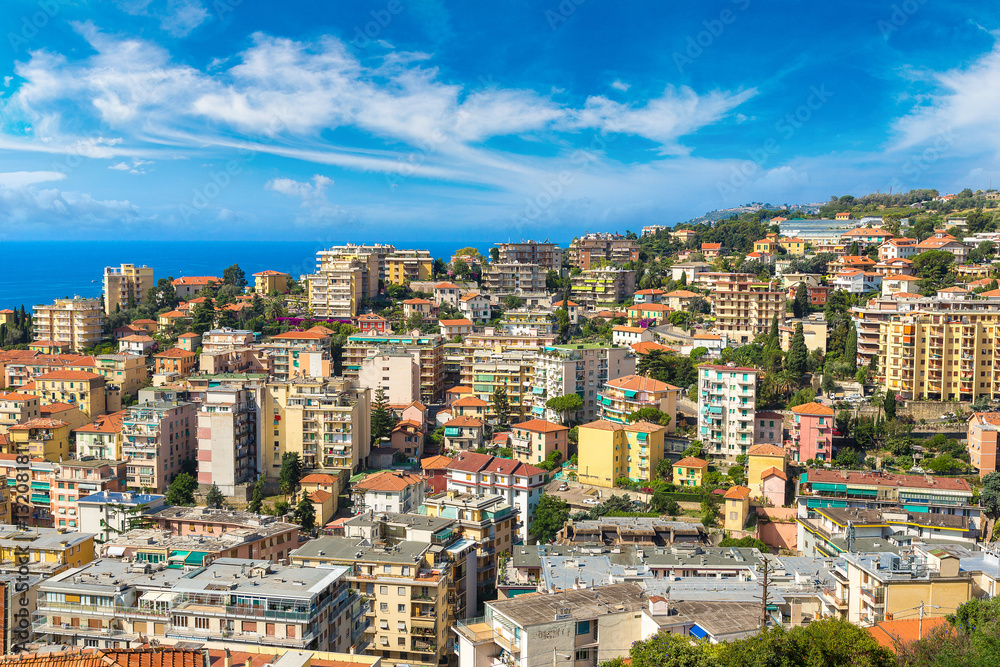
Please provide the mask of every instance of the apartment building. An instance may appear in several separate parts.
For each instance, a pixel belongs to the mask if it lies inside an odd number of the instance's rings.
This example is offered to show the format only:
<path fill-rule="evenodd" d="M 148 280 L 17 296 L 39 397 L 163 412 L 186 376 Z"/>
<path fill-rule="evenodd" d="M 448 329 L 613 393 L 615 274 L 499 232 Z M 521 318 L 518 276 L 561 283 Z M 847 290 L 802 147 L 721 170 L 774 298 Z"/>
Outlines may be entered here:
<path fill-rule="evenodd" d="M 650 482 L 655 478 L 657 465 L 663 457 L 665 428 L 659 425 L 643 421 L 627 424 L 603 419 L 579 426 L 578 461 L 578 478 L 581 483 L 610 488 L 614 488 L 617 479 L 624 478 L 639 482 Z"/>
<path fill-rule="evenodd" d="M 17 463 L 17 455 L 12 453 L 0 454 L 0 475 L 6 478 L 5 493 L 0 492 L 0 514 L 8 517 L 9 521 L 16 525 L 51 527 L 53 523 L 51 512 L 50 489 L 58 464 L 42 459 L 31 459 L 27 466 Z M 8 502 L 16 492 L 17 475 L 27 474 L 31 493 L 18 495 L 15 502 Z"/>
<path fill-rule="evenodd" d="M 355 651 L 382 658 L 380 663 L 388 667 L 436 667 L 447 659 L 450 644 L 449 627 L 454 623 L 454 569 L 445 554 L 432 552 L 432 543 L 406 540 L 389 545 L 371 546 L 360 544 L 358 538 L 340 537 L 322 537 L 307 543 L 292 553 L 291 563 L 304 566 L 301 570 L 320 569 L 336 565 L 347 569 L 347 579 L 352 590 L 363 602 L 363 615 L 352 628 L 360 631 Z"/>
<path fill-rule="evenodd" d="M 358 381 L 363 360 L 383 347 L 389 346 L 409 352 L 418 362 L 420 367 L 420 400 L 426 404 L 439 403 L 443 397 L 444 387 L 444 338 L 438 334 L 414 334 L 355 335 L 349 336 L 343 350 L 344 360 L 344 376 Z"/>
<path fill-rule="evenodd" d="M 54 341 L 64 345 L 73 352 L 79 352 L 100 342 L 103 335 L 102 330 L 104 319 L 104 305 L 101 300 L 75 297 L 71 299 L 58 299 L 51 305 L 33 305 L 32 330 L 35 341 Z"/>
<path fill-rule="evenodd" d="M 126 395 L 135 398 L 140 388 L 147 382 L 149 376 L 145 358 L 134 355 L 109 354 L 92 357 L 92 364 L 87 365 L 83 359 L 76 369 L 95 373 L 104 377 L 106 386 L 119 388 L 119 398 Z M 109 412 L 113 411 L 109 396 L 107 408 Z"/>
<path fill-rule="evenodd" d="M 248 390 L 225 384 L 215 387 L 209 387 L 197 411 L 197 453 L 198 469 L 197 478 L 200 485 L 207 486 L 216 484 L 224 495 L 232 496 L 236 495 L 238 487 L 252 483 L 256 480 L 261 469 L 261 451 L 258 440 L 258 408 Z"/>
<path fill-rule="evenodd" d="M 286 273 L 273 270 L 267 270 L 253 274 L 254 282 L 254 292 L 260 295 L 268 295 L 274 292 L 281 294 L 288 292 L 288 286 L 287 281 L 290 276 Z"/>
<path fill-rule="evenodd" d="M 787 448 L 793 461 L 804 462 L 809 460 L 824 461 L 832 460 L 834 456 L 833 441 L 834 419 L 834 409 L 815 401 L 807 404 L 796 406 L 791 409 L 793 414 L 792 421 L 791 440 Z"/>
<path fill-rule="evenodd" d="M 610 346 L 588 343 L 578 343 L 565 345 L 549 345 L 538 351 L 535 357 L 533 384 L 531 388 L 531 416 L 551 421 L 561 421 L 566 418 L 575 421 L 591 421 L 596 419 L 603 404 L 601 392 L 606 382 L 635 373 L 636 357 L 629 348 Z M 561 415 L 545 405 L 548 399 L 567 395 L 577 393 L 583 400 L 582 409 L 575 415 Z"/>
<path fill-rule="evenodd" d="M 109 316 L 119 310 L 126 310 L 130 305 L 141 303 L 145 298 L 147 291 L 155 286 L 155 282 L 152 268 L 130 264 L 122 264 L 118 267 L 105 267 L 103 277 L 104 299 L 104 313 Z"/>
<path fill-rule="evenodd" d="M 317 269 L 321 271 L 325 263 L 346 257 L 359 259 L 364 266 L 363 280 L 365 287 L 365 294 L 377 295 L 379 288 L 379 281 L 385 281 L 387 276 L 386 271 L 386 257 L 396 252 L 396 248 L 391 245 L 382 244 L 362 245 L 347 244 L 333 247 L 317 252 Z M 371 257 L 374 257 L 374 272 L 371 268 Z"/>
<path fill-rule="evenodd" d="M 95 554 L 95 535 L 90 533 L 72 532 L 50 528 L 33 528 L 29 530 L 22 530 L 12 525 L 0 525 L 0 561 L 7 563 L 17 563 L 19 558 L 28 557 L 28 569 L 33 573 L 48 575 L 56 575 L 72 568 L 82 567 L 93 561 Z"/>
<path fill-rule="evenodd" d="M 46 580 L 39 588 L 36 634 L 42 642 L 77 646 L 127 646 L 136 640 L 169 643 L 173 641 L 209 642 L 218 647 L 255 650 L 259 646 L 274 646 L 289 650 L 347 651 L 351 644 L 349 631 L 353 606 L 361 603 L 347 587 L 346 567 L 302 568 L 249 559 L 219 558 L 205 568 L 193 570 L 168 568 L 163 564 L 129 563 L 116 559 L 102 559 Z"/>
<path fill-rule="evenodd" d="M 175 476 L 180 473 L 184 461 L 195 456 L 197 449 L 197 419 L 195 404 L 179 401 L 148 401 L 126 409 L 123 419 L 122 434 L 124 439 L 122 449 L 123 456 L 127 459 L 126 484 L 131 489 L 147 489 L 161 493 L 165 491 Z"/>
<path fill-rule="evenodd" d="M 99 544 L 125 532 L 146 524 L 147 517 L 165 505 L 165 495 L 143 494 L 126 492 L 101 491 L 90 495 L 78 497 L 76 503 L 78 511 L 79 530 L 94 533 Z"/>
<path fill-rule="evenodd" d="M 733 281 L 723 281 L 716 284 L 713 300 L 714 311 L 716 316 L 715 331 L 744 344 L 751 342 L 756 335 L 768 332 L 773 318 L 777 317 L 779 325 L 784 323 L 786 316 L 786 294 L 777 283 L 760 283 Z"/>
<path fill-rule="evenodd" d="M 272 422 L 271 428 L 265 428 L 265 434 L 260 446 L 264 469 L 268 477 L 276 479 L 280 471 L 282 455 L 287 452 L 297 452 L 304 470 L 320 469 L 344 472 L 349 475 L 359 470 L 365 463 L 370 451 L 370 415 L 371 393 L 370 389 L 357 389 L 345 378 L 304 378 L 282 383 L 269 383 L 266 389 L 271 401 L 262 409 L 261 421 Z"/>
<path fill-rule="evenodd" d="M 462 362 L 462 385 L 472 386 L 475 396 L 488 403 L 487 415 L 490 420 L 498 417 L 492 397 L 498 389 L 503 389 L 507 396 L 512 419 L 520 419 L 526 416 L 530 409 L 531 399 L 529 391 L 532 386 L 535 354 L 529 351 L 513 350 L 500 352 L 478 349 L 472 351 L 471 364 L 467 356 Z"/>
<path fill-rule="evenodd" d="M 372 256 L 368 262 L 353 257 L 341 257 L 325 258 L 321 270 L 314 274 L 305 277 L 307 284 L 307 300 L 309 312 L 312 317 L 319 319 L 351 319 L 357 315 L 364 291 L 366 269 L 370 280 L 375 258 Z"/>
<path fill-rule="evenodd" d="M 50 483 L 50 507 L 55 527 L 73 531 L 82 531 L 81 516 L 78 500 L 104 491 L 117 492 L 122 491 L 126 462 L 94 459 L 86 460 L 68 460 L 60 462 Z M 89 527 L 85 532 L 92 532 Z"/>
<path fill-rule="evenodd" d="M 515 309 L 504 311 L 500 324 L 500 328 L 510 335 L 551 335 L 557 333 L 557 325 L 552 310 Z"/>
<path fill-rule="evenodd" d="M 635 271 L 616 268 L 585 269 L 581 274 L 571 277 L 571 297 L 577 302 L 592 309 L 605 308 L 612 308 L 630 298 L 635 291 Z"/>
<path fill-rule="evenodd" d="M 333 375 L 333 364 L 330 345 L 331 338 L 330 329 L 318 326 L 305 331 L 290 331 L 275 335 L 256 348 L 266 353 L 272 365 L 271 374 L 275 380 L 286 381 L 298 377 L 322 378 Z"/>
<path fill-rule="evenodd" d="M 500 262 L 491 264 L 484 269 L 482 277 L 482 288 L 491 293 L 504 294 L 508 293 L 545 291 L 547 270 L 538 264 L 532 263 L 524 263 L 516 262 Z"/>
<path fill-rule="evenodd" d="M 998 433 L 1000 435 L 1000 413 L 992 412 L 988 413 L 975 413 L 969 418 L 968 425 L 967 446 L 971 465 L 978 471 L 981 478 L 997 470 Z"/>
<path fill-rule="evenodd" d="M 40 401 L 39 397 L 29 394 L 13 392 L 0 393 L 0 434 L 6 433 L 9 427 L 17 424 L 26 422 L 32 419 L 40 417 Z"/>
<path fill-rule="evenodd" d="M 744 454 L 754 445 L 754 427 L 757 369 L 723 365 L 703 365 L 698 368 L 698 434 L 704 445 L 704 453 L 713 457 L 734 461 L 737 456 Z"/>
<path fill-rule="evenodd" d="M 698 487 L 702 486 L 704 476 L 708 471 L 709 464 L 708 461 L 694 457 L 684 457 L 672 465 L 672 481 L 676 486 Z"/>
<path fill-rule="evenodd" d="M 385 283 L 401 285 L 416 281 L 430 280 L 433 272 L 433 261 L 428 250 L 397 250 L 385 257 Z"/>
<path fill-rule="evenodd" d="M 472 495 L 500 495 L 517 512 L 519 523 L 516 527 L 522 540 L 528 540 L 528 528 L 535 515 L 535 510 L 548 479 L 546 471 L 525 463 L 473 452 L 461 452 L 448 465 L 447 490 Z"/>
<path fill-rule="evenodd" d="M 384 390 L 388 404 L 405 405 L 421 399 L 420 383 L 420 359 L 404 349 L 387 346 L 377 348 L 362 360 L 358 376 L 358 385 L 371 390 L 373 396 L 380 389 Z"/>
<path fill-rule="evenodd" d="M 637 375 L 627 375 L 606 382 L 603 390 L 598 395 L 598 402 L 600 406 L 600 419 L 621 423 L 629 422 L 629 415 L 645 407 L 654 407 L 670 417 L 670 423 L 665 427 L 667 433 L 672 433 L 676 427 L 677 404 L 681 388 L 646 377 Z"/>
<path fill-rule="evenodd" d="M 531 419 L 511 426 L 511 445 L 515 459 L 524 463 L 540 463 L 546 460 L 550 453 L 557 451 L 562 455 L 561 462 L 568 461 L 569 457 L 568 427 L 540 419 Z"/>
<path fill-rule="evenodd" d="M 414 512 L 424 501 L 425 481 L 421 476 L 406 472 L 385 470 L 368 476 L 355 483 L 352 488 L 352 497 L 355 507 L 360 511 L 404 513 Z"/>
<path fill-rule="evenodd" d="M 470 293 L 460 297 L 458 301 L 458 309 L 463 316 L 475 323 L 479 324 L 487 322 L 491 319 L 492 313 L 490 299 L 482 294 L 476 293 Z"/>
<path fill-rule="evenodd" d="M 64 458 L 68 458 L 70 452 L 69 439 L 71 430 L 69 424 L 59 419 L 43 418 L 35 418 L 21 424 L 11 426 L 8 430 L 9 453 L 36 458 L 41 458 L 51 462 L 59 462 Z"/>
<path fill-rule="evenodd" d="M 212 538 L 236 531 L 254 531 L 261 539 L 252 541 L 252 548 L 244 553 L 249 557 L 277 563 L 289 557 L 292 550 L 298 547 L 300 527 L 271 516 L 255 514 L 251 512 L 203 507 L 177 507 L 165 506 L 156 508 L 145 517 L 145 523 L 176 536 Z"/>
<path fill-rule="evenodd" d="M 517 242 L 497 243 L 500 264 L 514 263 L 529 264 L 538 264 L 545 272 L 552 270 L 560 272 L 562 263 L 562 250 L 556 243 L 540 242 L 530 240 Z"/>
<path fill-rule="evenodd" d="M 192 373 L 197 369 L 198 361 L 198 356 L 196 352 L 182 349 L 178 347 L 174 347 L 162 352 L 157 353 L 153 355 L 155 363 L 155 372 L 160 375 L 173 375 L 181 377 L 186 377 Z"/>
<path fill-rule="evenodd" d="M 568 249 L 568 258 L 571 265 L 587 270 L 599 264 L 603 261 L 615 264 L 621 264 L 639 259 L 640 246 L 638 240 L 628 239 L 621 235 L 605 233 L 590 233 L 573 240 Z"/>

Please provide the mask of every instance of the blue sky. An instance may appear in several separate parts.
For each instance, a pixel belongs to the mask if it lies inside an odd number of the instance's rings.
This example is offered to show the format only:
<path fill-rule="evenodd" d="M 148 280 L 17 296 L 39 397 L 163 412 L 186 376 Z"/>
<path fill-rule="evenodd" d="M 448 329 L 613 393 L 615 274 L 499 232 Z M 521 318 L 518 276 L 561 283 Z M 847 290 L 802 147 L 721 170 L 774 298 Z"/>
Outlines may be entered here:
<path fill-rule="evenodd" d="M 647 224 L 672 224 L 713 209 L 755 201 L 809 203 L 840 194 L 932 187 L 947 191 L 1000 184 L 1000 48 L 1000 6 L 991 2 L 797 2 L 745 0 L 710 2 L 601 2 L 594 0 L 467 2 L 387 0 L 336 2 L 321 0 L 4 0 L 0 5 L 0 71 L 0 240 L 61 238 L 367 240 L 566 238 L 583 231 L 638 229 Z"/>

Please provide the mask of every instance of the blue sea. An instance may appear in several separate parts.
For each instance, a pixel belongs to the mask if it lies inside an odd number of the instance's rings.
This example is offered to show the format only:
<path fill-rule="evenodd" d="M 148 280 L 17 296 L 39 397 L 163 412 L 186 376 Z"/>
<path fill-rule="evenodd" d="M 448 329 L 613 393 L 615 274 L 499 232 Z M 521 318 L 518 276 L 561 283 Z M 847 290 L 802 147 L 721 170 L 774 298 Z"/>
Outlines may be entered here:
<path fill-rule="evenodd" d="M 148 241 L 16 242 L 0 241 L 0 309 L 23 305 L 30 311 L 33 305 L 52 303 L 54 299 L 65 297 L 101 297 L 104 267 L 129 263 L 153 267 L 155 278 L 200 275 L 222 276 L 223 270 L 234 263 L 239 264 L 252 283 L 251 274 L 268 269 L 287 272 L 296 276 L 314 272 L 316 253 L 325 246 L 307 241 L 272 242 L 232 241 L 202 241 L 156 242 Z M 433 257 L 447 261 L 457 249 L 472 246 L 487 256 L 492 243 L 480 241 L 433 241 L 396 243 L 398 249 L 429 249 Z"/>

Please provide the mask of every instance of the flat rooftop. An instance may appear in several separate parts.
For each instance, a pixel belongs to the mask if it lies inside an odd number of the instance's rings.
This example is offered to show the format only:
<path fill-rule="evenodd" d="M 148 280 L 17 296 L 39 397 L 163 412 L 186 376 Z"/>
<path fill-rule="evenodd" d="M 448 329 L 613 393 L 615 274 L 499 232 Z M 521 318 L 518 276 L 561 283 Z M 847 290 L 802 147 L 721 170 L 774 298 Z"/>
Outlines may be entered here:
<path fill-rule="evenodd" d="M 495 613 L 504 616 L 523 628 L 543 624 L 551 623 L 568 610 L 568 617 L 586 619 L 617 613 L 638 611 L 644 608 L 644 589 L 636 583 L 622 583 L 597 588 L 590 590 L 573 590 L 550 594 L 524 594 L 508 600 L 500 600 L 486 603 Z"/>
<path fill-rule="evenodd" d="M 366 539 L 356 538 L 325 536 L 310 541 L 290 553 L 290 558 L 300 558 L 317 559 L 334 563 L 360 561 L 386 563 L 395 563 L 411 565 L 422 560 L 423 554 L 431 547 L 427 543 L 412 541 L 402 541 L 386 548 L 373 546 Z"/>

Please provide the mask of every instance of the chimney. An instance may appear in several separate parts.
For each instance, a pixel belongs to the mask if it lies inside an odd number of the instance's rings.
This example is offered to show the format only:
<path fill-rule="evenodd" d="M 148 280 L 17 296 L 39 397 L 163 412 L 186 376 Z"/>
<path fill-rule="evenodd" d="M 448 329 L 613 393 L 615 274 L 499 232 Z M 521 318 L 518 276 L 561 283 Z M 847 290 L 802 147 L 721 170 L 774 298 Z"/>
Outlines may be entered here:
<path fill-rule="evenodd" d="M 253 667 L 253 656 L 248 656 L 248 657 L 245 663 L 245 667 Z"/>
<path fill-rule="evenodd" d="M 231 651 L 227 648 L 224 655 L 223 667 L 232 667 L 233 664 Z"/>

